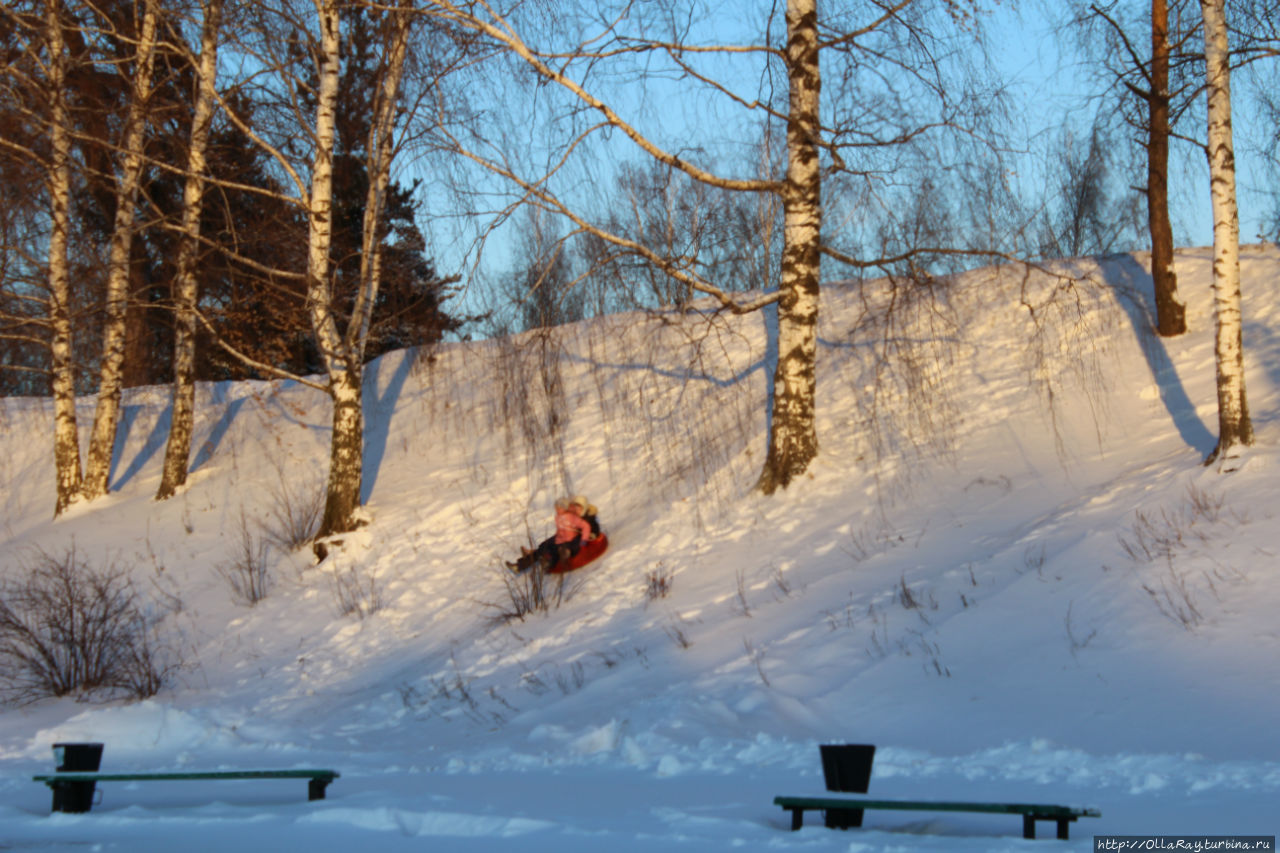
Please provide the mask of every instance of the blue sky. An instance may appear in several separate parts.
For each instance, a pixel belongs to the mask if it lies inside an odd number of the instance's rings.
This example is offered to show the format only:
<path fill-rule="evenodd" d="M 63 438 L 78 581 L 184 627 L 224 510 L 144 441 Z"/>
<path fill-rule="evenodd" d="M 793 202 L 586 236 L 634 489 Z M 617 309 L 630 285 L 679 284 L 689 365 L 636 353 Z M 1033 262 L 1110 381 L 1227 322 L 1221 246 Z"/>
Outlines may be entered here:
<path fill-rule="evenodd" d="M 1062 33 L 1053 17 L 1059 10 L 1039 3 L 1022 4 L 1015 9 L 1006 4 L 990 10 L 991 51 L 996 64 L 1009 82 L 1021 127 L 1011 128 L 1011 136 L 1024 140 L 1025 152 L 1019 159 L 1018 173 L 1032 197 L 1043 186 L 1048 148 L 1064 124 L 1073 124 L 1084 137 L 1100 102 L 1097 82 L 1092 80 L 1074 41 L 1077 36 Z M 1269 127 L 1262 125 L 1252 110 L 1248 75 L 1235 76 L 1235 119 L 1241 240 L 1246 243 L 1255 242 L 1275 203 L 1267 194 L 1268 173 L 1257 151 Z M 1170 157 L 1171 204 L 1176 243 L 1181 246 L 1211 245 L 1212 233 L 1207 170 L 1203 153 L 1189 143 L 1175 143 Z M 681 123 L 699 121 L 706 102 L 691 102 L 680 89 L 660 81 L 650 82 L 632 104 L 618 106 L 624 117 L 645 116 L 636 122 L 646 131 L 661 126 L 667 145 L 679 145 Z M 501 228 L 487 244 L 481 269 L 491 276 L 500 274 L 520 261 L 512 227 Z M 452 271 L 470 242 L 459 238 L 458 227 L 471 225 L 454 220 L 430 228 L 440 269 Z M 625 140 L 616 140 L 608 146 L 603 160 L 590 167 L 599 173 L 581 181 L 598 194 L 613 156 L 641 159 L 638 150 Z M 1189 115 L 1181 131 L 1203 136 L 1203 113 Z M 477 291 L 464 297 L 467 313 L 478 310 L 485 301 Z M 1145 180 L 1144 171 L 1129 177 L 1132 185 Z M 744 42 L 726 33 L 714 33 L 715 38 Z M 724 6 L 708 10 L 708 15 L 724 15 Z M 427 208 L 438 210 L 449 203 L 444 200 Z M 754 76 L 745 88 L 755 86 Z"/>

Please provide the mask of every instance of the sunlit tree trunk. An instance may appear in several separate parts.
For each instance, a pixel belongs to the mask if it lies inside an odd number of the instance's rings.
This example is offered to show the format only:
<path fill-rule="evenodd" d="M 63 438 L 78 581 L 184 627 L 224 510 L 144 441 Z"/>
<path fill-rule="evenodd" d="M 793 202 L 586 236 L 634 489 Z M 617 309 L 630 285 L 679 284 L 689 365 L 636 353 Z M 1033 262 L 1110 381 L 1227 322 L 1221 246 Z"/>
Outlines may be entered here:
<path fill-rule="evenodd" d="M 313 231 L 310 278 L 316 294 L 311 305 L 317 340 L 325 352 L 333 409 L 330 467 L 324 514 L 318 536 L 323 537 L 348 531 L 357 527 L 363 474 L 362 362 L 381 276 L 380 252 L 382 215 L 394 152 L 394 126 L 400 85 L 407 53 L 411 17 L 406 5 L 384 11 L 390 18 L 384 52 L 383 75 L 375 102 L 367 156 L 369 186 L 362 225 L 362 251 L 359 286 L 346 334 L 339 339 L 328 280 L 328 242 L 326 205 L 331 206 L 333 123 L 340 62 L 336 5 L 329 18 L 322 10 L 323 57 L 317 114 L 317 155 L 312 192 Z M 319 152 L 327 149 L 329 162 L 322 167 Z M 323 203 L 317 196 L 322 192 L 326 197 Z"/>
<path fill-rule="evenodd" d="M 204 8 L 198 90 L 192 122 L 183 203 L 182 235 L 173 290 L 175 309 L 174 380 L 170 429 L 162 475 L 156 498 L 162 500 L 171 497 L 186 480 L 194 415 L 195 335 L 196 329 L 197 267 L 200 243 L 200 229 L 205 183 L 206 154 L 214 107 L 218 41 L 222 12 L 222 0 L 207 0 Z"/>
<path fill-rule="evenodd" d="M 146 0 L 138 32 L 128 109 L 121 141 L 115 215 L 109 256 L 103 348 L 99 377 L 98 397 L 86 468 L 84 493 L 89 500 L 106 494 L 120 412 L 123 361 L 126 341 L 126 316 L 129 294 L 129 265 L 135 226 L 137 196 L 143 168 L 143 146 L 147 122 L 147 106 L 151 95 L 158 11 L 158 0 Z"/>
<path fill-rule="evenodd" d="M 384 61 L 385 71 L 374 109 L 374 119 L 370 126 L 366 170 L 370 179 L 363 219 L 360 283 L 356 304 L 348 332 L 348 348 L 355 352 L 357 359 L 362 361 L 371 326 L 372 314 L 380 284 L 383 211 L 395 149 L 394 138 L 396 110 L 407 51 L 411 21 L 409 8 L 403 2 L 401 7 L 390 11 L 390 32 Z"/>
<path fill-rule="evenodd" d="M 1149 95 L 1148 164 L 1147 194 L 1149 227 L 1152 247 L 1151 263 L 1157 314 L 1157 329 L 1160 336 L 1175 336 L 1186 332 L 1185 305 L 1177 300 L 1177 280 L 1173 268 L 1173 241 L 1168 204 L 1169 108 L 1169 66 L 1168 11 L 1167 0 L 1152 0 L 1151 22 L 1152 32 L 1152 65 Z"/>
<path fill-rule="evenodd" d="M 815 375 L 820 272 L 821 180 L 818 143 L 820 78 L 816 0 L 789 0 L 786 13 L 787 31 L 786 64 L 790 85 L 787 135 L 788 169 L 783 193 L 784 241 L 780 280 L 781 297 L 778 303 L 778 359 L 774 376 L 774 395 L 768 453 L 759 482 L 760 491 L 770 494 L 804 472 L 818 451 L 815 418 Z"/>
<path fill-rule="evenodd" d="M 320 66 L 316 93 L 315 144 L 309 200 L 308 287 L 308 306 L 314 337 L 326 366 L 328 388 L 333 404 L 333 428 L 325 507 L 318 535 L 323 537 L 355 528 L 362 478 L 362 432 L 360 362 L 352 360 L 339 333 L 334 309 L 329 256 L 332 242 L 333 153 L 341 62 L 340 16 L 337 0 L 317 0 L 320 29 Z"/>
<path fill-rule="evenodd" d="M 1205 462 L 1230 459 L 1240 447 L 1252 444 L 1253 436 L 1246 398 L 1242 343 L 1242 323 L 1239 260 L 1239 230 L 1232 131 L 1228 37 L 1223 0 L 1201 0 L 1205 39 L 1208 100 L 1208 150 L 1214 230 L 1213 281 L 1216 328 L 1216 361 L 1219 432 L 1218 445 Z"/>
<path fill-rule="evenodd" d="M 54 431 L 54 454 L 57 480 L 55 515 L 59 515 L 82 496 L 82 475 L 77 423 L 68 259 L 68 238 L 70 223 L 71 142 L 69 113 L 66 100 L 66 75 L 67 55 L 61 20 L 61 3 L 57 0 L 48 0 L 46 7 L 50 117 L 49 121 L 52 163 L 48 181 L 51 206 L 51 230 L 49 242 L 48 270 L 50 293 L 52 388 L 55 418 Z"/>

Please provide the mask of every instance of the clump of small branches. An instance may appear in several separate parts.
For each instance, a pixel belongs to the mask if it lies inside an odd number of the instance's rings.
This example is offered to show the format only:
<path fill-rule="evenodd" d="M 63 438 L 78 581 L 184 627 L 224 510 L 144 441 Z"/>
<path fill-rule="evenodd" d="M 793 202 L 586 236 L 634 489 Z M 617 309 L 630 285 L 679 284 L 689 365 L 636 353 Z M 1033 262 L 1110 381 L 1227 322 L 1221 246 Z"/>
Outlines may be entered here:
<path fill-rule="evenodd" d="M 906 610 L 915 611 L 922 620 L 929 623 L 925 613 L 928 610 L 936 611 L 940 607 L 932 590 L 926 586 L 918 593 L 905 583 L 905 575 L 902 575 L 894 593 L 895 600 Z"/>
<path fill-rule="evenodd" d="M 1235 523 L 1245 523 L 1244 517 L 1225 509 L 1225 499 L 1220 495 L 1214 495 L 1190 485 L 1184 503 L 1174 510 L 1162 509 L 1157 513 L 1136 512 L 1128 534 L 1119 535 L 1120 548 L 1134 564 L 1140 566 L 1163 564 L 1164 572 L 1143 583 L 1142 588 L 1162 614 L 1188 631 L 1194 630 L 1206 617 L 1198 594 L 1204 591 L 1193 582 L 1194 571 L 1181 564 L 1181 557 L 1211 544 L 1222 531 L 1214 529 L 1228 522 L 1227 514 Z M 1230 567 L 1216 565 L 1210 570 L 1201 571 L 1200 575 L 1211 594 L 1216 597 L 1218 593 L 1216 580 L 1233 580 L 1240 574 Z"/>
<path fill-rule="evenodd" d="M 687 634 L 685 621 L 676 613 L 672 618 L 668 625 L 664 626 L 664 631 L 679 648 L 686 650 L 690 648 L 694 644 Z"/>
<path fill-rule="evenodd" d="M 840 609 L 834 609 L 822 611 L 830 631 L 835 631 L 841 628 L 852 629 L 856 627 L 858 623 L 857 611 L 860 607 L 851 591 L 848 596 L 848 602 Z"/>
<path fill-rule="evenodd" d="M 1212 528 L 1231 520 L 1240 525 L 1246 521 L 1244 517 L 1225 509 L 1225 496 L 1212 494 L 1189 484 L 1186 499 L 1181 506 L 1173 510 L 1161 509 L 1157 515 L 1135 510 L 1133 524 L 1128 535 L 1119 536 L 1120 545 L 1128 558 L 1135 563 L 1169 562 L 1179 553 L 1198 545 L 1208 545 L 1219 533 Z"/>
<path fill-rule="evenodd" d="M 497 602 L 486 602 L 485 606 L 493 611 L 492 621 L 502 624 L 514 621 L 523 621 L 529 615 L 540 612 L 546 614 L 568 600 L 577 589 L 577 584 L 569 582 L 568 575 L 562 573 L 553 575 L 546 572 L 539 563 L 517 575 L 504 568 L 501 572 L 506 598 Z"/>
<path fill-rule="evenodd" d="M 310 543 L 314 538 L 319 526 L 324 506 L 325 490 L 323 482 L 316 480 L 304 485 L 289 480 L 282 466 L 277 465 L 277 479 L 267 488 L 271 500 L 267 508 L 267 516 L 261 523 L 262 531 L 269 541 L 284 551 L 295 551 Z"/>
<path fill-rule="evenodd" d="M 154 695 L 169 683 L 183 665 L 178 652 L 161 639 L 158 628 L 166 613 L 148 606 L 124 569 L 114 564 L 95 569 L 82 558 L 73 545 L 60 555 L 39 551 L 21 567 L 16 577 L 0 582 L 0 700 L 22 704 L 49 697 L 112 698 L 144 699 Z"/>
<path fill-rule="evenodd" d="M 1204 617 L 1197 605 L 1196 598 L 1187 585 L 1186 577 L 1171 570 L 1169 578 L 1158 581 L 1159 590 L 1152 584 L 1143 584 L 1142 587 L 1162 614 L 1190 631 L 1197 627 Z"/>
<path fill-rule="evenodd" d="M 734 597 L 732 607 L 736 614 L 749 618 L 753 615 L 751 609 L 746 592 L 746 584 L 744 572 L 741 569 L 736 572 L 736 593 Z"/>
<path fill-rule="evenodd" d="M 646 605 L 658 599 L 667 597 L 670 593 L 673 581 L 673 572 L 660 561 L 655 568 L 646 574 Z"/>
<path fill-rule="evenodd" d="M 396 688 L 405 710 L 426 716 L 434 716 L 449 719 L 458 713 L 475 722 L 490 726 L 506 724 L 506 711 L 518 710 L 499 695 L 495 687 L 491 687 L 479 697 L 473 692 L 471 680 L 463 675 L 455 661 L 451 661 L 453 671 L 428 678 L 424 690 L 410 683 L 403 683 Z M 485 695 L 504 711 L 483 707 L 480 701 Z"/>
<path fill-rule="evenodd" d="M 765 655 L 764 650 L 756 647 L 749 638 L 744 637 L 743 643 L 747 658 L 752 662 L 764 686 L 771 687 L 771 684 L 764 670 L 763 661 Z"/>
<path fill-rule="evenodd" d="M 1089 631 L 1086 635 L 1082 636 L 1077 632 L 1073 623 L 1073 616 L 1072 612 L 1074 602 L 1069 602 L 1064 621 L 1065 628 L 1071 654 L 1074 659 L 1078 652 L 1088 646 L 1096 637 L 1098 633 L 1096 627 Z"/>
<path fill-rule="evenodd" d="M 1129 535 L 1119 535 L 1119 542 L 1126 556 L 1134 563 L 1152 563 L 1158 561 L 1171 561 L 1177 553 L 1189 547 L 1186 528 L 1180 516 L 1162 509 L 1158 515 L 1151 515 L 1140 510 L 1136 511 Z"/>
<path fill-rule="evenodd" d="M 580 661 L 575 661 L 566 669 L 557 666 L 554 677 L 558 687 L 563 695 L 567 696 L 574 692 L 581 690 L 586 684 L 586 672 L 584 664 Z"/>
<path fill-rule="evenodd" d="M 270 586 L 270 577 L 267 558 L 268 552 L 267 542 L 254 536 L 242 506 L 239 515 L 239 533 L 237 545 L 230 559 L 216 568 L 230 587 L 235 602 L 253 606 L 267 596 Z"/>
<path fill-rule="evenodd" d="M 868 656 L 873 660 L 885 659 L 889 652 L 888 618 L 885 613 L 877 609 L 873 601 L 867 608 L 867 617 L 871 620 L 870 640 L 867 650 Z"/>
<path fill-rule="evenodd" d="M 900 583 L 895 592 L 895 597 L 898 602 L 904 609 L 911 610 L 915 610 L 920 608 L 920 602 L 905 581 L 905 574 L 900 578 Z"/>
<path fill-rule="evenodd" d="M 774 566 L 772 572 L 772 580 L 775 587 L 780 594 L 785 598 L 790 598 L 793 592 L 792 583 L 786 578 L 784 569 L 779 566 Z"/>
<path fill-rule="evenodd" d="M 380 611 L 384 605 L 382 585 L 375 571 L 361 568 L 357 563 L 352 563 L 345 568 L 335 567 L 332 574 L 332 580 L 334 599 L 339 614 L 344 616 L 353 615 L 362 620 Z"/>
<path fill-rule="evenodd" d="M 935 641 L 929 640 L 922 632 L 912 629 L 906 629 L 910 639 L 902 638 L 897 641 L 899 652 L 905 657 L 912 657 L 919 652 L 924 659 L 922 667 L 926 673 L 942 677 L 951 678 L 950 669 L 941 662 L 941 652 L 940 645 Z"/>

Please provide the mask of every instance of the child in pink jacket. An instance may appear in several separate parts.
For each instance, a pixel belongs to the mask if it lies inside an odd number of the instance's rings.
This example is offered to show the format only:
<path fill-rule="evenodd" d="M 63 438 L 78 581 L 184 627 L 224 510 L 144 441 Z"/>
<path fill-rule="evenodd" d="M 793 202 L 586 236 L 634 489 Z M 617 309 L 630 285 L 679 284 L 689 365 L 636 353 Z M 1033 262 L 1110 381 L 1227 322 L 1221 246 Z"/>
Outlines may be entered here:
<path fill-rule="evenodd" d="M 506 563 L 507 567 L 518 572 L 526 570 L 540 560 L 548 567 L 571 558 L 578 553 L 582 543 L 595 538 L 592 526 L 582 515 L 588 505 L 584 499 L 580 502 L 562 497 L 555 504 L 556 535 L 545 540 L 534 550 L 522 548 L 522 556 L 518 561 Z"/>

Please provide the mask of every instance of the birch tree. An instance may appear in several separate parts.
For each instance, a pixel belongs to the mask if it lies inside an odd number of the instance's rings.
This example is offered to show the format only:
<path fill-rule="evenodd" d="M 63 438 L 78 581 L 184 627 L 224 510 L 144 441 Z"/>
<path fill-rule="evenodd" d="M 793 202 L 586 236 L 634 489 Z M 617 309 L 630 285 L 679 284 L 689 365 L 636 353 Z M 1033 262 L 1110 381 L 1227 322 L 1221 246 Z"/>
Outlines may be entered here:
<path fill-rule="evenodd" d="M 546 154 L 550 165 L 537 172 L 519 165 L 517 152 L 490 139 L 457 134 L 449 141 L 462 156 L 514 185 L 523 200 L 564 216 L 575 230 L 649 262 L 679 284 L 715 300 L 723 310 L 741 314 L 772 306 L 777 312 L 777 361 L 773 371 L 767 453 L 756 487 L 770 494 L 806 472 L 819 450 L 814 402 L 822 256 L 859 268 L 876 267 L 882 256 L 862 254 L 863 247 L 838 250 L 823 235 L 823 184 L 836 172 L 872 183 L 893 183 L 882 173 L 858 163 L 869 150 L 909 148 L 955 127 L 962 135 L 967 87 L 946 92 L 939 57 L 953 54 L 936 43 L 941 33 L 963 29 L 968 38 L 977 34 L 970 0 L 905 0 L 824 7 L 821 18 L 816 0 L 795 0 L 751 10 L 762 15 L 762 26 L 738 41 L 702 43 L 690 34 L 700 13 L 663 3 L 648 22 L 644 6 L 592 7 L 578 19 L 587 31 L 570 38 L 572 6 L 556 7 L 556 22 L 539 26 L 535 10 L 519 5 L 504 13 L 487 3 L 423 0 L 420 10 L 492 47 L 539 81 L 530 103 L 540 103 L 549 85 L 568 95 L 564 113 L 580 120 L 559 153 Z M 728 192 L 776 195 L 783 210 L 783 247 L 772 290 L 743 298 L 701 274 L 697 258 L 668 255 L 589 217 L 586 206 L 556 189 L 555 179 L 576 151 L 587 150 L 594 134 L 625 137 L 644 156 L 691 179 Z M 759 126 L 784 130 L 785 165 L 783 175 L 737 176 L 718 173 L 687 137 L 664 142 L 661 116 L 645 127 L 622 106 L 646 99 L 645 82 L 658 77 L 705 90 L 709 97 L 759 117 Z M 823 109 L 822 56 L 837 69 L 840 96 Z M 610 86 L 608 66 L 631 62 L 627 84 Z M 916 94 L 937 100 L 936 113 L 922 119 Z M 739 10 L 727 27 L 742 35 L 750 14 Z M 941 12 L 943 28 L 930 31 L 924 21 Z M 746 90 L 743 80 L 759 83 L 757 91 Z M 783 4 L 781 34 L 774 21 Z M 736 75 L 722 68 L 737 63 Z M 773 85 L 786 91 L 774 97 Z"/>
<path fill-rule="evenodd" d="M 340 9 L 336 0 L 317 0 L 316 9 L 319 17 L 318 66 L 313 158 L 308 209 L 307 305 L 313 333 L 325 364 L 333 410 L 330 461 L 325 508 L 319 536 L 324 536 L 353 529 L 361 485 L 362 411 L 359 361 L 353 364 L 338 329 L 330 275 L 330 247 L 332 243 L 334 145 L 341 59 Z"/>
<path fill-rule="evenodd" d="M 182 208 L 181 239 L 173 288 L 175 335 L 173 362 L 174 376 L 170 427 L 161 481 L 156 497 L 161 500 L 171 497 L 186 480 L 194 415 L 194 401 L 197 289 L 197 264 L 200 252 L 200 229 L 206 177 L 206 154 L 215 105 L 218 44 L 222 15 L 223 0 L 204 0 L 197 92 L 192 120 Z"/>
<path fill-rule="evenodd" d="M 1240 448 L 1254 443 L 1246 396 L 1242 339 L 1242 323 L 1239 257 L 1239 221 L 1236 197 L 1235 163 L 1232 128 L 1229 43 L 1224 0 L 1201 0 L 1204 29 L 1208 111 L 1207 154 L 1209 162 L 1214 229 L 1213 276 L 1215 327 L 1215 357 L 1220 439 L 1205 464 L 1217 461 L 1224 467 L 1237 457 Z"/>
<path fill-rule="evenodd" d="M 34 4 L 16 4 L 0 9 L 0 32 L 6 39 L 2 80 L 5 128 L 0 133 L 0 152 L 5 157 L 5 181 L 17 180 L 27 170 L 43 179 L 43 194 L 15 184 L 6 187 L 7 196 L 26 191 L 32 197 L 7 206 L 5 234 L 16 241 L 0 247 L 4 254 L 5 301 L 18 309 L 3 316 L 4 337 L 14 342 L 48 348 L 48 369 L 54 414 L 53 430 L 56 485 L 55 518 L 83 497 L 83 480 L 78 435 L 71 279 L 69 249 L 72 224 L 73 139 L 69 79 L 75 66 L 66 35 L 75 24 L 73 14 L 58 0 Z M 15 217 L 46 226 L 17 229 Z M 26 275 L 15 273 L 18 265 L 28 268 Z M 45 215 L 40 218 L 35 209 L 43 204 Z"/>
<path fill-rule="evenodd" d="M 159 8 L 158 0 L 144 0 L 141 20 L 137 22 L 134 38 L 135 53 L 130 82 L 129 100 L 119 145 L 117 183 L 115 197 L 116 208 L 109 253 L 103 349 L 99 372 L 99 389 L 86 466 L 83 492 L 87 500 L 106 495 L 120 414 L 126 314 L 129 296 L 129 270 L 131 249 L 136 227 L 138 191 L 145 163 L 143 147 L 147 126 L 147 106 L 152 90 Z"/>
<path fill-rule="evenodd" d="M 83 486 L 76 409 L 68 260 L 68 236 L 70 227 L 71 131 L 66 89 L 67 53 L 63 30 L 61 0 L 48 0 L 46 7 L 46 28 L 50 150 L 48 189 L 51 213 L 48 263 L 53 402 L 54 406 L 54 457 L 56 469 L 56 496 L 55 515 L 59 515 L 81 498 Z"/>
<path fill-rule="evenodd" d="M 228 117 L 276 161 L 298 190 L 295 200 L 306 217 L 305 303 L 314 342 L 323 366 L 324 382 L 317 382 L 253 359 L 221 340 L 218 345 L 242 362 L 269 375 L 290 378 L 327 393 L 332 403 L 332 426 L 325 506 L 316 539 L 322 540 L 358 527 L 363 470 L 362 368 L 383 276 L 381 259 L 384 216 L 388 198 L 404 69 L 407 59 L 412 18 L 405 5 L 379 8 L 370 4 L 346 5 L 334 0 L 313 0 L 315 33 L 304 33 L 300 19 L 286 14 L 281 25 L 267 22 L 278 11 L 269 5 L 259 7 L 264 12 L 259 61 L 276 75 L 283 88 L 285 109 L 301 123 L 299 137 L 274 144 L 229 110 Z M 380 21 L 383 39 L 365 163 L 369 181 L 362 217 L 360 268 L 354 294 L 339 294 L 334 286 L 339 272 L 332 256 L 335 239 L 335 166 L 343 56 L 343 13 L 372 15 Z M 280 45 L 304 45 L 315 73 L 305 82 L 292 69 L 301 56 L 289 56 Z M 305 168 L 295 164 L 288 151 L 309 143 L 310 156 Z M 327 552 L 327 543 L 318 540 L 315 551 L 322 559 Z M 304 114 L 302 105 L 311 104 L 311 116 Z"/>
<path fill-rule="evenodd" d="M 320 17 L 319 82 L 316 95 L 315 148 L 309 204 L 308 303 L 315 338 L 325 362 L 333 408 L 330 459 L 325 506 L 318 534 L 321 538 L 356 528 L 363 475 L 362 363 L 381 277 L 379 232 L 394 150 L 394 125 L 400 82 L 406 57 L 410 18 L 400 7 L 391 11 L 383 77 L 375 105 L 367 154 L 370 179 L 363 220 L 360 278 L 354 305 L 345 330 L 341 329 L 330 276 L 330 246 L 332 242 L 333 162 L 338 83 L 341 69 L 339 5 L 331 0 L 325 0 L 317 6 Z"/>

